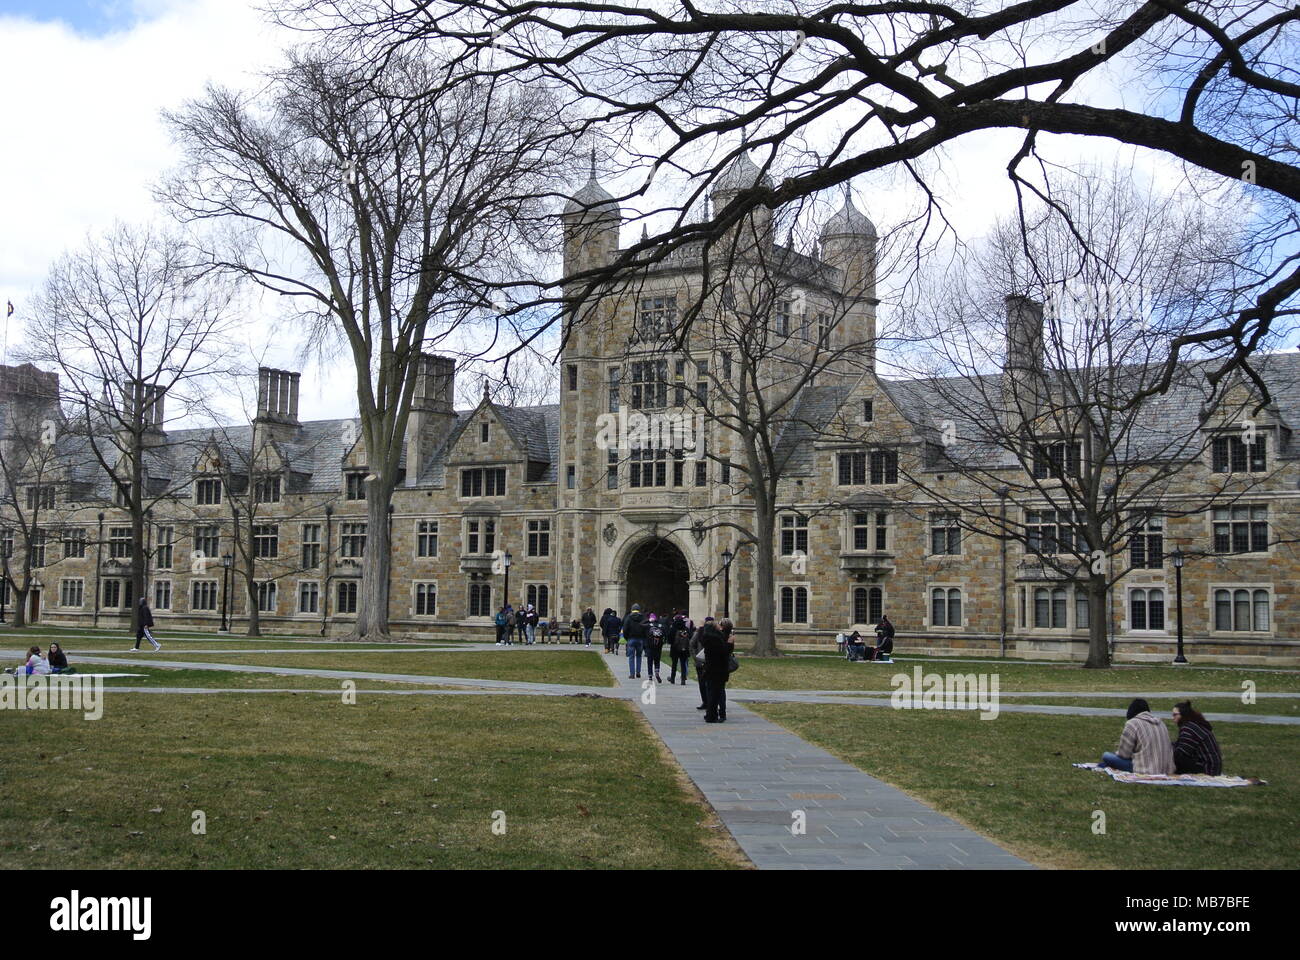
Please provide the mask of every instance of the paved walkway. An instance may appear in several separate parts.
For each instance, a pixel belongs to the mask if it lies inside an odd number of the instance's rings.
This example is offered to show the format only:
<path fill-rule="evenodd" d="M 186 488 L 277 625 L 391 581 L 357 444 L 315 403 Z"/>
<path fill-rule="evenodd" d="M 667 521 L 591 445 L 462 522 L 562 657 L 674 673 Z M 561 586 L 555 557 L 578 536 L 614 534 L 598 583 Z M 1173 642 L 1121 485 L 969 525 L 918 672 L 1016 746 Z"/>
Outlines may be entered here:
<path fill-rule="evenodd" d="M 725 724 L 706 724 L 698 710 L 699 694 L 695 679 L 684 685 L 655 684 L 652 698 L 639 680 L 626 678 L 626 656 L 604 657 L 625 695 L 634 697 L 647 719 L 718 814 L 747 855 L 761 869 L 1033 869 L 1030 865 L 987 839 L 743 707 L 732 698 Z M 792 828 L 801 815 L 806 829 L 797 835 Z"/>

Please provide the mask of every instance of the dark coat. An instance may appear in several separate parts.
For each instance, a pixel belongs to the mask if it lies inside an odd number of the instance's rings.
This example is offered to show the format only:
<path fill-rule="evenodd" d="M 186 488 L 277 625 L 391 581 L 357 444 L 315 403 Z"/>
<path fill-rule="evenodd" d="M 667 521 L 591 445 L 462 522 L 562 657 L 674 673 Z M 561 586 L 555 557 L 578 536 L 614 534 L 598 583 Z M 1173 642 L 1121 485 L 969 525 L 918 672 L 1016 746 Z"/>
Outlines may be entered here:
<path fill-rule="evenodd" d="M 154 619 L 151 611 L 146 603 L 140 604 L 140 624 L 146 627 L 150 627 L 154 626 Z"/>
<path fill-rule="evenodd" d="M 709 624 L 701 629 L 701 639 L 705 657 L 706 667 L 711 677 L 725 678 L 729 673 L 729 660 L 734 651 L 734 642 L 728 638 L 713 624 Z"/>
<path fill-rule="evenodd" d="M 691 633 L 684 618 L 677 618 L 671 624 L 669 637 L 670 649 L 673 654 L 679 656 L 684 656 L 689 653 Z"/>
<path fill-rule="evenodd" d="M 50 652 L 47 658 L 51 669 L 66 669 L 68 666 L 67 656 L 61 648 L 56 652 Z"/>
<path fill-rule="evenodd" d="M 595 626 L 596 622 L 596 617 L 593 611 L 589 610 L 583 613 L 581 620 L 582 625 L 587 628 L 591 628 Z"/>
<path fill-rule="evenodd" d="M 642 639 L 647 636 L 648 628 L 648 622 L 643 612 L 639 610 L 634 610 L 623 620 L 623 630 L 624 636 L 630 639 Z"/>
<path fill-rule="evenodd" d="M 602 618 L 601 623 L 602 635 L 609 637 L 614 637 L 618 636 L 622 628 L 623 622 L 616 614 L 611 613 Z"/>

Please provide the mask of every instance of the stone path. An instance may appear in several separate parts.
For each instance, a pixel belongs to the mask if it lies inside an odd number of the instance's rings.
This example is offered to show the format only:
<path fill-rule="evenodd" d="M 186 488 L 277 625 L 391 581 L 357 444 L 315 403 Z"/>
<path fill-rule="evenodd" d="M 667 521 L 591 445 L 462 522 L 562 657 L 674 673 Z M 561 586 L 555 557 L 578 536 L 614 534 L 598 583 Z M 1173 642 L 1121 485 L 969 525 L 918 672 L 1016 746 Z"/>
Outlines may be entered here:
<path fill-rule="evenodd" d="M 686 685 L 655 684 L 652 696 L 640 680 L 626 678 L 626 657 L 604 657 L 625 695 L 634 697 L 647 719 L 718 814 L 749 858 L 761 869 L 1033 869 L 1030 865 L 987 839 L 743 707 L 731 697 L 726 724 L 706 724 L 698 710 L 699 691 L 693 679 Z M 796 834 L 792 828 L 802 816 L 806 831 Z"/>

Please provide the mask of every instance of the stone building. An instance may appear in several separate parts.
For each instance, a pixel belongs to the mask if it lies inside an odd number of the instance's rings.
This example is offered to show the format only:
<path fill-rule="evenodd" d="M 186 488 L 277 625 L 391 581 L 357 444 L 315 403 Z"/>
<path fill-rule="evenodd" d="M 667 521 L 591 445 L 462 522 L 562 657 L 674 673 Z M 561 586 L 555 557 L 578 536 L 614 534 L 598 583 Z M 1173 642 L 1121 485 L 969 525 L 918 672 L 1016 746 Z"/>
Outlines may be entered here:
<path fill-rule="evenodd" d="M 533 602 L 549 620 L 565 622 L 586 610 L 687 607 L 696 619 L 728 609 L 742 633 L 752 629 L 756 583 L 752 549 L 738 549 L 735 528 L 753 518 L 732 442 L 716 425 L 680 417 L 698 436 L 644 444 L 609 441 L 636 413 L 686 411 L 704 395 L 724 393 L 734 360 L 708 317 L 680 344 L 664 340 L 688 304 L 701 301 L 732 310 L 730 285 L 706 291 L 701 250 L 686 244 L 619 289 L 588 298 L 567 316 L 558 404 L 511 408 L 484 397 L 474 409 L 454 410 L 454 364 L 444 357 L 423 357 L 393 510 L 390 620 L 394 633 L 434 637 L 490 636 L 492 615 L 504 603 Z M 736 247 L 780 276 L 770 306 L 779 338 L 863 343 L 858 362 L 831 362 L 801 389 L 796 409 L 772 438 L 779 478 L 774 615 L 782 644 L 829 644 L 841 630 L 869 630 L 883 611 L 898 625 L 900 650 L 1079 658 L 1086 652 L 1088 611 L 1077 583 L 1050 571 L 1025 545 L 980 535 L 930 503 L 924 491 L 946 483 L 986 508 L 996 492 L 944 474 L 952 465 L 929 454 L 957 385 L 880 378 L 874 371 L 876 230 L 848 197 L 823 228 L 816 257 L 778 244 L 770 214 L 757 213 L 736 229 Z M 301 419 L 298 373 L 263 369 L 256 420 L 236 429 L 161 432 L 146 456 L 149 488 L 163 497 L 148 527 L 148 588 L 162 635 L 172 625 L 217 627 L 225 611 L 241 631 L 250 599 L 222 562 L 229 555 L 233 575 L 247 562 L 230 540 L 237 510 L 253 561 L 261 626 L 268 632 L 344 634 L 349 630 L 366 553 L 365 458 L 356 421 Z M 1148 522 L 1133 534 L 1135 566 L 1109 593 L 1111 628 L 1117 658 L 1171 658 L 1175 631 L 1173 545 L 1198 558 L 1183 570 L 1183 615 L 1190 656 L 1296 663 L 1300 567 L 1289 539 L 1300 477 L 1290 425 L 1300 419 L 1299 357 L 1275 356 L 1260 364 L 1274 401 L 1256 417 L 1257 445 L 1230 446 L 1223 418 L 1199 408 L 1190 387 L 1151 404 L 1151 418 L 1203 438 L 1170 496 L 1224 495 L 1223 506 Z M 131 605 L 123 522 L 109 483 L 71 437 L 63 437 L 52 524 L 29 604 L 42 622 L 125 627 Z M 622 212 L 593 175 L 564 210 L 566 276 L 608 263 L 618 254 Z M 1008 300 L 1006 363 L 967 404 L 1000 392 L 1025 393 L 1041 360 L 1041 310 L 1014 298 Z M 721 176 L 712 199 L 719 209 L 760 174 L 743 156 Z M 1 368 L 0 404 L 30 403 L 30 370 Z M 795 346 L 764 358 L 755 380 L 760 392 L 801 355 Z M 997 508 L 1027 514 L 1036 504 L 1003 496 Z M 990 476 L 1024 469 L 1009 460 L 983 465 Z M 25 548 L 11 524 L 2 540 L 17 554 Z"/>

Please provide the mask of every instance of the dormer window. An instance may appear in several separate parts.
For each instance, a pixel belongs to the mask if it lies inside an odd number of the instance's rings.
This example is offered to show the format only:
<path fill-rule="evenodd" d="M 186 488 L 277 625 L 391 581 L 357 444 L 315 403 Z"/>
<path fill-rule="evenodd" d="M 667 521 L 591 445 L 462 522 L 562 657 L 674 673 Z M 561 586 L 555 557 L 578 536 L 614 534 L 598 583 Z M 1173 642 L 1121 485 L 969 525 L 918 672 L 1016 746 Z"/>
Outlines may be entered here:
<path fill-rule="evenodd" d="M 898 455 L 896 450 L 873 450 L 868 452 L 856 452 L 842 453 L 838 455 L 838 484 L 842 486 L 865 485 L 868 481 L 872 484 L 898 484 Z"/>
<path fill-rule="evenodd" d="M 351 501 L 362 501 L 366 499 L 365 492 L 364 473 L 358 471 L 346 473 L 345 499 Z"/>
<path fill-rule="evenodd" d="M 278 503 L 281 499 L 281 478 L 277 476 L 263 478 L 256 481 L 254 489 L 255 501 L 259 503 Z"/>
<path fill-rule="evenodd" d="M 54 508 L 55 500 L 55 489 L 53 485 L 35 485 L 27 487 L 27 509 L 32 510 L 49 510 Z"/>
<path fill-rule="evenodd" d="M 1081 444 L 1077 441 L 1064 441 L 1047 444 L 1039 444 L 1034 447 L 1031 474 L 1034 479 L 1061 479 L 1079 476 L 1081 459 Z"/>
<path fill-rule="evenodd" d="M 461 497 L 497 497 L 506 495 L 506 468 L 476 468 L 461 470 Z"/>
<path fill-rule="evenodd" d="M 1257 435 L 1253 443 L 1246 443 L 1239 437 L 1231 436 L 1213 438 L 1211 449 L 1212 469 L 1213 473 L 1250 473 L 1265 472 L 1267 468 L 1266 438 Z"/>
<path fill-rule="evenodd" d="M 195 502 L 199 505 L 219 505 L 221 501 L 222 486 L 220 479 L 212 478 L 204 478 L 195 481 Z"/>

